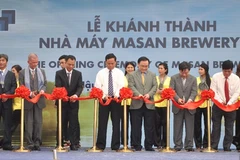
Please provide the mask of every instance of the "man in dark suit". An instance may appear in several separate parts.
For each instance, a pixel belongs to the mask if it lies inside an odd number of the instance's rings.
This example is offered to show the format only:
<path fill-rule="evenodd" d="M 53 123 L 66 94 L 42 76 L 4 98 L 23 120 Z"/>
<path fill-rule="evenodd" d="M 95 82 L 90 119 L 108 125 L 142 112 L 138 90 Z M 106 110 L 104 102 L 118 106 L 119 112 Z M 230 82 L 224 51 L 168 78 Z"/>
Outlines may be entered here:
<path fill-rule="evenodd" d="M 184 143 L 184 147 L 186 151 L 194 151 L 193 148 L 194 125 L 194 115 L 196 111 L 197 110 L 180 109 L 173 105 L 172 107 L 172 111 L 174 114 L 174 144 L 175 144 L 174 148 L 176 151 L 180 151 L 183 147 L 182 137 L 183 133 L 183 123 L 185 123 L 186 133 L 185 141 Z M 190 64 L 186 62 L 183 62 L 179 64 L 179 73 L 171 77 L 170 86 L 171 88 L 175 90 L 176 94 L 174 98 L 178 103 L 182 105 L 186 103 L 192 102 L 195 98 L 197 94 L 197 85 L 196 78 L 189 74 L 189 72 L 191 68 Z"/>
<path fill-rule="evenodd" d="M 154 104 L 147 104 L 142 100 L 132 100 L 130 107 L 130 110 L 132 122 L 131 130 L 132 136 L 132 140 L 133 146 L 136 151 L 140 151 L 142 149 L 141 142 L 141 137 L 142 119 L 144 118 L 145 141 L 144 143 L 145 149 L 147 151 L 155 151 L 152 147 L 153 143 L 154 124 L 155 108 Z M 148 58 L 146 57 L 140 57 L 138 60 L 138 70 L 129 75 L 129 87 L 133 92 L 134 96 L 136 96 L 143 97 L 152 101 L 155 94 L 157 90 L 156 74 L 153 73 L 148 70 L 150 62 Z"/>
<path fill-rule="evenodd" d="M 4 132 L 3 139 L 3 143 L 1 144 L 4 151 L 5 150 L 12 150 L 11 141 L 12 136 L 11 132 L 12 120 L 12 99 L 2 98 L 0 101 L 0 118 L 3 117 Z M 6 54 L 0 54 L 0 94 L 14 94 L 16 87 L 16 79 L 14 74 L 10 71 L 8 71 L 6 67 L 7 67 L 8 57 Z"/>
<path fill-rule="evenodd" d="M 65 102 L 63 100 L 62 105 L 62 129 L 67 128 L 68 123 L 67 118 L 69 121 L 69 135 L 71 146 L 70 144 L 70 149 L 73 150 L 77 150 L 77 146 L 76 145 L 78 140 L 77 131 L 79 122 L 78 121 L 79 101 L 73 100 L 70 98 L 75 98 L 79 97 L 83 89 L 82 80 L 82 73 L 74 69 L 75 65 L 76 59 L 73 55 L 68 55 L 66 58 L 66 63 L 65 68 L 56 72 L 55 81 L 55 86 L 58 87 L 65 87 L 68 93 L 69 98 L 70 97 L 69 101 Z"/>
<path fill-rule="evenodd" d="M 25 137 L 28 145 L 28 149 L 31 150 L 40 150 L 41 141 L 42 135 L 42 109 L 46 106 L 45 99 L 42 95 L 37 103 L 32 103 L 26 100 L 24 100 L 25 124 Z M 37 67 L 38 65 L 38 56 L 34 53 L 30 53 L 28 57 L 28 62 L 29 66 L 21 71 L 20 71 L 19 75 L 19 79 L 20 85 L 24 85 L 31 91 L 29 96 L 30 98 L 34 98 L 37 94 L 41 94 L 45 92 L 47 83 L 45 72 L 44 70 Z"/>

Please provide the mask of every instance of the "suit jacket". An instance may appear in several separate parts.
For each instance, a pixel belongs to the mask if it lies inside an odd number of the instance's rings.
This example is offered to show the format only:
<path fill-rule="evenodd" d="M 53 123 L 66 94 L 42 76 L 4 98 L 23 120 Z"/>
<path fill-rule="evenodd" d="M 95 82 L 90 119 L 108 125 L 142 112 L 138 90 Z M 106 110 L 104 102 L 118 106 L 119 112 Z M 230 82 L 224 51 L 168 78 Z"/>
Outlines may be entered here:
<path fill-rule="evenodd" d="M 25 85 L 25 69 L 24 69 L 20 71 L 19 74 L 19 81 L 20 85 Z M 43 75 L 44 81 L 44 83 L 42 88 L 38 88 L 38 91 L 44 90 L 42 91 L 46 92 L 46 89 L 47 83 L 45 71 L 42 69 L 40 69 Z M 42 95 L 37 103 L 36 103 L 39 108 L 43 108 L 47 106 L 46 105 L 45 99 Z M 34 103 L 32 103 L 26 100 L 24 100 L 24 109 L 31 109 L 33 107 Z M 38 73 L 34 74 L 37 75 L 37 74 Z M 31 90 L 30 87 L 29 89 Z"/>
<path fill-rule="evenodd" d="M 81 72 L 78 71 L 74 69 L 73 70 L 72 72 L 70 85 L 69 86 L 67 74 L 65 69 L 63 69 L 58 71 L 57 70 L 55 77 L 55 86 L 58 87 L 65 87 L 67 91 L 69 97 L 75 94 L 79 97 L 82 92 L 83 88 L 82 76 Z M 75 101 L 77 102 L 70 103 L 70 106 L 73 107 L 78 107 L 79 105 L 79 101 Z M 65 102 L 62 102 L 62 106 L 66 106 L 69 105 L 69 103 Z"/>
<path fill-rule="evenodd" d="M 142 83 L 141 72 L 138 70 L 129 75 L 128 84 L 129 88 L 133 91 L 133 95 L 135 96 L 139 96 L 141 93 L 142 95 L 149 94 L 150 96 L 150 100 L 153 101 L 153 98 L 157 90 L 156 74 L 153 73 L 149 71 L 146 72 L 145 77 L 145 84 L 143 85 Z M 141 108 L 144 102 L 143 100 L 132 100 L 130 107 L 130 109 L 137 109 Z M 146 106 L 149 110 L 150 109 L 154 110 L 155 108 L 154 104 L 146 104 Z"/>
<path fill-rule="evenodd" d="M 181 78 L 180 74 L 177 74 L 173 76 L 172 75 L 170 83 L 170 87 L 175 90 L 176 94 L 174 98 L 177 102 L 179 98 L 183 98 L 184 95 L 185 99 L 185 103 L 186 102 L 190 99 L 193 101 L 194 101 L 197 94 L 197 84 L 195 76 L 189 75 L 188 76 L 186 79 L 185 85 L 183 86 L 182 78 Z M 176 114 L 178 113 L 180 109 L 173 105 L 172 110 L 173 113 Z M 195 110 L 189 110 L 190 113 L 193 114 L 197 111 Z"/>
<path fill-rule="evenodd" d="M 6 75 L 5 76 L 4 83 L 4 87 L 1 92 L 5 94 L 14 94 L 15 92 L 16 86 L 17 88 L 16 79 L 14 73 L 10 72 L 12 71 L 7 71 Z M 3 103 L 4 108 L 12 107 L 13 99 L 8 99 L 7 101 Z"/>

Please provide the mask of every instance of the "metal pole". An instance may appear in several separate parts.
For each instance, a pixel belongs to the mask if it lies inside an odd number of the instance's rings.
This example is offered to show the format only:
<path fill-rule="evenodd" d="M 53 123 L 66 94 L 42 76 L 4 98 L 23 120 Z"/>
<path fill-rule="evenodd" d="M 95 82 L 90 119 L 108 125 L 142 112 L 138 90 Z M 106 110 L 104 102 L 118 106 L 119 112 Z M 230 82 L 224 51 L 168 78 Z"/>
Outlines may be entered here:
<path fill-rule="evenodd" d="M 21 98 L 21 117 L 20 132 L 20 148 L 16 150 L 13 151 L 16 152 L 30 152 L 30 150 L 24 148 L 23 144 L 24 142 L 24 100 L 25 99 Z"/>
<path fill-rule="evenodd" d="M 167 100 L 167 122 L 166 127 L 167 125 L 166 135 L 167 133 L 166 138 L 167 138 L 166 141 L 166 148 L 165 148 L 159 151 L 162 152 L 176 152 L 174 150 L 170 148 L 170 100 Z"/>
<path fill-rule="evenodd" d="M 60 98 L 58 101 L 58 145 L 56 149 L 56 152 L 68 152 L 69 150 L 62 147 L 62 101 Z"/>
<path fill-rule="evenodd" d="M 133 150 L 129 149 L 127 143 L 127 110 L 126 99 L 123 100 L 124 106 L 124 146 L 121 150 L 117 150 L 117 152 L 133 152 Z"/>
<path fill-rule="evenodd" d="M 202 152 L 209 152 L 210 153 L 217 152 L 217 151 L 211 148 L 211 112 L 210 101 L 208 98 L 207 103 L 207 123 L 208 127 L 207 125 L 208 131 L 208 147 L 202 150 Z"/>
<path fill-rule="evenodd" d="M 96 145 L 96 138 L 97 132 L 96 134 L 97 130 L 97 123 L 98 123 L 97 119 L 98 115 L 97 117 L 98 105 L 98 99 L 95 99 L 94 102 L 94 114 L 93 129 L 93 147 L 87 150 L 89 152 L 102 152 L 103 150 L 97 148 Z"/>

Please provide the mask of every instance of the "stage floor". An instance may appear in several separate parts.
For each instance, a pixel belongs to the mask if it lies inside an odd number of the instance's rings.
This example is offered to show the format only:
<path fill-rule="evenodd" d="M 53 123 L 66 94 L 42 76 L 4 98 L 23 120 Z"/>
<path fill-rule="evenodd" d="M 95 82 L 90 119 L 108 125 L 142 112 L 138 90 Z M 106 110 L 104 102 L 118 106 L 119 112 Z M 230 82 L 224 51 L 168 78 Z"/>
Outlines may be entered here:
<path fill-rule="evenodd" d="M 139 152 L 125 153 L 121 153 L 110 150 L 112 149 L 107 148 L 104 152 L 98 153 L 92 153 L 86 152 L 86 148 L 82 148 L 77 151 L 71 151 L 63 153 L 57 153 L 57 156 L 58 160 L 75 160 L 79 159 L 86 160 L 152 160 L 156 159 L 159 160 L 240 160 L 240 152 L 235 151 L 237 150 L 233 150 L 230 152 L 224 152 L 223 150 L 219 150 L 219 152 L 213 153 L 203 153 L 198 151 L 192 152 L 187 152 L 184 150 L 174 153 L 166 153 L 158 152 L 158 150 L 154 151 L 156 152 L 151 152 L 143 150 Z M 3 160 L 53 160 L 53 154 L 52 150 L 55 148 L 51 147 L 41 147 L 41 151 L 34 151 L 26 153 L 20 153 L 9 151 L 0 150 L 0 159 Z"/>

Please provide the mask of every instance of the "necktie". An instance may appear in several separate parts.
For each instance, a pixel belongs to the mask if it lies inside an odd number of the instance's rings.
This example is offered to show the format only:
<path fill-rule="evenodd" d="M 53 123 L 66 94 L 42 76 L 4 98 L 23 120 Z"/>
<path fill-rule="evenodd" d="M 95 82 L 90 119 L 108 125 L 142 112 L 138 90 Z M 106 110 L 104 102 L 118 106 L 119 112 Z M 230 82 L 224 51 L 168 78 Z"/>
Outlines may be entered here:
<path fill-rule="evenodd" d="M 226 77 L 225 79 L 224 92 L 225 92 L 226 104 L 227 104 L 230 98 L 229 95 L 229 85 Z"/>
<path fill-rule="evenodd" d="M 34 79 L 35 75 L 35 70 L 32 70 L 32 74 L 30 75 L 32 75 L 32 79 Z"/>
<path fill-rule="evenodd" d="M 112 72 L 110 69 L 109 73 L 108 82 L 108 95 L 110 96 L 114 96 L 113 91 L 113 83 L 112 76 Z"/>
<path fill-rule="evenodd" d="M 70 85 L 71 79 L 71 73 L 69 72 L 67 73 L 68 81 L 69 86 Z"/>
<path fill-rule="evenodd" d="M 0 93 L 3 93 L 2 88 L 4 88 L 4 82 L 3 75 L 3 71 L 0 70 Z"/>
<path fill-rule="evenodd" d="M 3 71 L 0 70 L 0 84 L 3 84 Z"/>
<path fill-rule="evenodd" d="M 145 83 L 145 76 L 143 72 L 141 75 L 142 81 L 143 86 Z"/>

